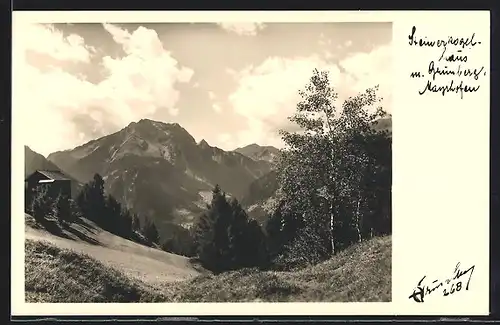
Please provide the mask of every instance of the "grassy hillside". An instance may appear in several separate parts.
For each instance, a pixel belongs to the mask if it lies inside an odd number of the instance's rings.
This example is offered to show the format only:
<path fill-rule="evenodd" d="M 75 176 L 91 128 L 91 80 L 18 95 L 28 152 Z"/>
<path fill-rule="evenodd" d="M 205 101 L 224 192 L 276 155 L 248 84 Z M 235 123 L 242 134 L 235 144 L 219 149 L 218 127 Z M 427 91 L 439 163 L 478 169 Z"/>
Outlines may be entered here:
<path fill-rule="evenodd" d="M 180 283 L 171 289 L 168 295 L 173 301 L 208 302 L 265 301 L 282 302 L 364 302 L 391 301 L 391 236 L 376 238 L 354 246 L 341 253 L 329 260 L 317 265 L 294 272 L 282 272 L 250 270 L 246 269 L 219 275 L 202 275 L 184 283 Z"/>
<path fill-rule="evenodd" d="M 150 302 L 165 301 L 165 297 L 158 289 L 139 280 L 127 276 L 121 272 L 100 262 L 88 255 L 65 249 L 59 248 L 48 242 L 27 240 L 25 248 L 26 252 L 25 267 L 25 298 L 27 302 L 56 302 L 60 303 L 89 302 Z"/>
<path fill-rule="evenodd" d="M 162 274 L 172 269 L 169 263 L 147 268 L 149 277 L 136 277 L 129 267 L 136 267 L 144 261 L 134 260 L 136 254 L 123 248 L 130 260 L 124 259 L 122 265 L 114 263 L 105 263 L 107 259 L 88 250 L 77 249 L 73 242 L 72 249 L 64 248 L 59 244 L 42 240 L 26 239 L 26 301 L 31 302 L 160 302 L 221 302 L 254 301 L 314 301 L 337 302 L 370 301 L 391 301 L 391 236 L 373 239 L 350 248 L 324 263 L 294 272 L 280 272 L 245 269 L 216 276 L 206 273 L 184 281 L 168 281 Z"/>
<path fill-rule="evenodd" d="M 109 267 L 115 268 L 128 278 L 141 281 L 155 286 L 191 278 L 204 271 L 195 265 L 186 257 L 173 254 L 154 248 L 142 245 L 115 235 L 103 230 L 93 223 L 83 218 L 78 222 L 72 224 L 62 231 L 55 222 L 48 221 L 44 228 L 35 227 L 31 216 L 26 215 L 26 228 L 25 232 L 26 240 L 46 243 L 60 250 L 71 250 Z"/>

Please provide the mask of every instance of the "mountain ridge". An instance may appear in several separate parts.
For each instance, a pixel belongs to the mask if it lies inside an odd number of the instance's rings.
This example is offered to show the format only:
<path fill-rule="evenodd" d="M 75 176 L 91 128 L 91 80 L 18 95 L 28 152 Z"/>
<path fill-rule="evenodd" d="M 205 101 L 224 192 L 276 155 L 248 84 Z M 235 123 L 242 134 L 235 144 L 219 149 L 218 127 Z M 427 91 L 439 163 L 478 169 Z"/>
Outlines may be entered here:
<path fill-rule="evenodd" d="M 116 198 L 126 207 L 142 216 L 152 218 L 158 224 L 160 232 L 168 232 L 169 225 L 174 224 L 190 227 L 196 219 L 205 209 L 211 198 L 211 190 L 217 183 L 229 195 L 240 200 L 251 216 L 262 222 L 272 204 L 277 185 L 274 163 L 280 152 L 278 148 L 271 146 L 262 146 L 254 143 L 228 151 L 211 145 L 204 139 L 197 142 L 186 129 L 177 123 L 168 123 L 146 119 L 140 119 L 113 133 L 87 142 L 74 148 L 52 153 L 45 159 L 82 183 L 89 182 L 95 173 L 99 173 L 105 181 L 105 191 Z M 374 127 L 392 132 L 392 117 L 379 120 Z"/>
<path fill-rule="evenodd" d="M 203 212 L 210 199 L 210 192 L 216 183 L 230 195 L 240 199 L 245 194 L 250 183 L 262 176 L 271 170 L 271 163 L 263 160 L 257 161 L 237 152 L 227 151 L 211 146 L 204 139 L 197 143 L 190 133 L 176 123 L 166 123 L 145 119 L 141 119 L 112 134 L 88 142 L 73 149 L 55 152 L 48 156 L 48 160 L 61 167 L 81 182 L 87 182 L 98 172 L 105 181 L 105 190 L 128 208 L 142 216 L 151 218 L 156 221 L 160 232 L 165 231 L 169 223 L 175 223 L 190 226 L 199 214 Z"/>

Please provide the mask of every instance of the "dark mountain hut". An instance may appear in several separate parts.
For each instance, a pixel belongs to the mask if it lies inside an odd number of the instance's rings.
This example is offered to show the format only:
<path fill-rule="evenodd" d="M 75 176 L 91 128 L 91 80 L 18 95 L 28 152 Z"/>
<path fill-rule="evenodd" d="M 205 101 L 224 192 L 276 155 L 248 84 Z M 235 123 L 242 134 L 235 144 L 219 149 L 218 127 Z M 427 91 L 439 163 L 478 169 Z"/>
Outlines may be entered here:
<path fill-rule="evenodd" d="M 60 199 L 67 201 L 62 204 L 62 206 L 69 206 L 69 201 L 71 197 L 71 182 L 70 178 L 59 171 L 37 170 L 25 179 L 25 185 L 26 195 L 25 200 L 27 205 L 29 205 L 35 193 L 41 186 L 45 186 L 47 190 L 47 195 L 54 199 L 61 195 Z"/>

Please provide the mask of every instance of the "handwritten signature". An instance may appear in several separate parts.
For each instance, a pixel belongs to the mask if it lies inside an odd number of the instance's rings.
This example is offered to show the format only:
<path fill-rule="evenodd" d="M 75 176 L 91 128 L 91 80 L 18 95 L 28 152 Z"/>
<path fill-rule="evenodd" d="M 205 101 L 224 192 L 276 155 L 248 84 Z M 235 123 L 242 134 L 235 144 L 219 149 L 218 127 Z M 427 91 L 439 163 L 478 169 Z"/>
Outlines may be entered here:
<path fill-rule="evenodd" d="M 409 297 L 409 299 L 412 299 L 417 302 L 422 303 L 424 302 L 424 296 L 429 295 L 435 292 L 440 292 L 436 290 L 442 288 L 443 296 L 448 296 L 457 292 L 461 291 L 462 289 L 469 290 L 470 281 L 475 267 L 474 265 L 465 270 L 461 270 L 459 261 L 456 266 L 452 278 L 445 279 L 444 281 L 436 280 L 433 281 L 429 284 L 424 284 L 425 276 L 419 281 L 416 287 L 413 292 Z M 460 279 L 467 274 L 469 275 L 464 289 L 463 284 L 464 279 Z"/>

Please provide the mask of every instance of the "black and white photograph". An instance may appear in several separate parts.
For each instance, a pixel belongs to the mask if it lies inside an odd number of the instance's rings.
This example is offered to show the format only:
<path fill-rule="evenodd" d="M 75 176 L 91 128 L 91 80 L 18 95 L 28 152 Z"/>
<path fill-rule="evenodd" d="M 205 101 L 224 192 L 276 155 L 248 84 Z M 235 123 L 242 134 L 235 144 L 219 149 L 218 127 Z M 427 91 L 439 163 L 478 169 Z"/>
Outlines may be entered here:
<path fill-rule="evenodd" d="M 269 22 L 196 22 L 132 23 L 113 21 L 98 23 L 31 23 L 22 30 L 25 46 L 17 80 L 22 93 L 24 146 L 25 301 L 29 303 L 212 302 L 392 302 L 392 86 L 395 82 L 392 63 L 392 22 Z"/>

